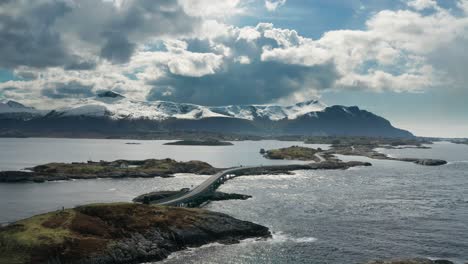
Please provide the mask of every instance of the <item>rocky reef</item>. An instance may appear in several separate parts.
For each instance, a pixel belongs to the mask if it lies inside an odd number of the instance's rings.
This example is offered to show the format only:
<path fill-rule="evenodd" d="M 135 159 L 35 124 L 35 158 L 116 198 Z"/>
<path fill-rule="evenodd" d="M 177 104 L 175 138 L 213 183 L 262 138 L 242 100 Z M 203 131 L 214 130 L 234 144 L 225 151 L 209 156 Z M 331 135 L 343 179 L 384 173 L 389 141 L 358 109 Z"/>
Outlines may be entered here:
<path fill-rule="evenodd" d="M 172 159 L 148 159 L 146 160 L 118 160 L 110 162 L 106 161 L 92 162 L 94 161 L 67 163 L 51 163 L 37 166 L 27 169 L 30 171 L 4 171 L 0 172 L 0 182 L 39 182 L 59 180 L 82 179 L 107 178 L 140 178 L 169 177 L 177 173 L 187 173 L 211 175 L 219 171 L 219 170 L 204 162 L 198 161 L 179 162 Z"/>
<path fill-rule="evenodd" d="M 162 260 L 173 252 L 214 242 L 227 244 L 236 243 L 243 239 L 250 238 L 266 238 L 271 236 L 268 228 L 249 222 L 236 219 L 224 214 L 198 209 L 190 209 L 127 203 L 103 204 L 88 205 L 40 215 L 16 222 L 0 229 L 0 263 L 19 264 L 40 263 L 103 264 L 138 263 Z"/>

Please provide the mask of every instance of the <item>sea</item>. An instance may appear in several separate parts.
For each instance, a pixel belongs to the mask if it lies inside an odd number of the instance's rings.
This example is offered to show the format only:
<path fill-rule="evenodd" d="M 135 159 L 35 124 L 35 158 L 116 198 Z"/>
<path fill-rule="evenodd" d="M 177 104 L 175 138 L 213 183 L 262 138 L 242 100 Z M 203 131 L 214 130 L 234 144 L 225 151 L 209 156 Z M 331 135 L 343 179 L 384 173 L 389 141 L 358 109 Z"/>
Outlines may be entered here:
<path fill-rule="evenodd" d="M 204 209 L 225 213 L 237 218 L 267 226 L 273 234 L 271 239 L 249 239 L 233 245 L 210 244 L 199 248 L 192 248 L 172 254 L 168 259 L 158 263 L 321 263 L 325 264 L 362 263 L 376 259 L 419 257 L 435 259 L 447 259 L 459 264 L 468 263 L 468 145 L 459 145 L 446 142 L 432 144 L 430 149 L 378 149 L 383 152 L 394 157 L 434 158 L 448 160 L 447 166 L 429 167 L 398 161 L 372 160 L 364 157 L 340 156 L 345 161 L 357 160 L 372 162 L 372 167 L 357 167 L 346 170 L 295 171 L 293 175 L 268 175 L 239 177 L 229 181 L 220 187 L 219 191 L 252 195 L 251 199 L 245 201 L 235 200 L 209 203 Z M 234 146 L 168 146 L 166 141 L 113 140 L 107 139 L 0 138 L 0 170 L 20 170 L 49 162 L 77 162 L 123 159 L 172 158 L 179 161 L 198 160 L 205 161 L 217 167 L 227 168 L 237 166 L 300 163 L 296 161 L 267 160 L 260 155 L 259 150 L 299 145 L 327 149 L 329 145 L 306 145 L 301 142 L 269 141 L 246 141 L 232 142 Z M 41 183 L 0 184 L 0 223 L 4 224 L 45 212 L 90 203 L 128 201 L 141 194 L 152 191 L 173 190 L 196 186 L 209 177 L 204 175 L 179 174 L 172 178 L 134 179 L 103 179 L 60 181 Z"/>

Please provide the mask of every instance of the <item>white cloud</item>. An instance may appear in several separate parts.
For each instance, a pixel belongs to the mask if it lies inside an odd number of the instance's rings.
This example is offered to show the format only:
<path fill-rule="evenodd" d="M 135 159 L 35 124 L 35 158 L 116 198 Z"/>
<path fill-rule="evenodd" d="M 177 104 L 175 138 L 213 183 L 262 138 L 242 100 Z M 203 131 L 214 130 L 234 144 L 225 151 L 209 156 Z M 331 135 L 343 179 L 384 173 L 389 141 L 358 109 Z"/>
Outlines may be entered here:
<path fill-rule="evenodd" d="M 179 3 L 189 15 L 201 17 L 211 17 L 224 18 L 242 14 L 246 12 L 245 8 L 241 0 L 215 0 L 217 1 L 209 0 L 178 0 Z"/>
<path fill-rule="evenodd" d="M 276 28 L 271 23 L 261 23 L 256 26 L 235 27 L 222 22 L 224 17 L 241 12 L 244 1 L 197 1 L 179 0 L 186 13 L 200 17 L 200 24 L 188 33 L 169 36 L 158 31 L 157 37 L 141 36 L 133 31 L 139 43 L 126 64 L 114 64 L 99 58 L 99 40 L 88 42 L 81 40 L 81 34 L 87 38 L 102 38 L 87 30 L 83 31 L 82 27 L 93 25 L 102 20 L 88 21 L 72 30 L 72 35 L 63 35 L 67 43 L 75 41 L 72 46 L 85 62 L 95 62 L 96 67 L 88 70 L 66 70 L 62 67 L 37 68 L 24 66 L 15 68 L 15 75 L 28 77 L 21 81 L 12 81 L 0 84 L 0 93 L 15 99 L 22 99 L 26 102 L 51 102 L 42 95 L 42 90 L 51 84 L 76 82 L 92 87 L 92 91 L 103 89 L 115 89 L 131 97 L 142 99 L 162 80 L 169 83 L 161 95 L 183 100 L 202 100 L 219 91 L 219 99 L 229 90 L 245 85 L 246 92 L 258 89 L 251 97 L 262 102 L 285 99 L 304 98 L 324 89 L 367 89 L 373 91 L 419 92 L 431 87 L 443 84 L 447 86 L 465 85 L 467 78 L 463 70 L 468 64 L 468 57 L 462 55 L 468 42 L 468 18 L 434 5 L 433 1 L 409 1 L 409 10 L 385 10 L 370 16 L 363 30 L 337 30 L 326 32 L 318 40 L 301 36 L 296 30 Z M 190 88 L 182 80 L 186 77 L 199 78 L 200 87 Z M 180 95 L 184 89 L 200 89 L 194 92 L 198 97 L 187 98 Z M 461 0 L 457 2 L 460 9 L 468 11 L 468 0 Z M 162 47 L 152 49 L 155 43 L 163 43 Z M 420 12 L 428 8 L 434 8 L 432 12 Z M 126 11 L 124 1 L 118 5 Z M 75 21 L 72 15 L 64 21 Z M 449 55 L 450 50 L 458 51 Z"/>
<path fill-rule="evenodd" d="M 245 56 L 240 56 L 236 58 L 235 57 L 235 61 L 241 64 L 249 64 L 251 63 L 251 59 L 250 61 L 249 57 Z"/>
<path fill-rule="evenodd" d="M 222 56 L 209 53 L 198 53 L 184 52 L 179 56 L 173 57 L 167 64 L 170 72 L 177 75 L 187 76 L 194 77 L 199 77 L 207 75 L 214 74 L 220 67 L 222 63 Z"/>
<path fill-rule="evenodd" d="M 285 4 L 286 2 L 286 0 L 265 0 L 265 6 L 267 10 L 271 12 L 276 10 L 279 7 Z"/>
<path fill-rule="evenodd" d="M 416 10 L 433 9 L 438 7 L 438 5 L 436 1 L 434 0 L 412 0 L 408 2 L 408 6 L 415 8 Z"/>
<path fill-rule="evenodd" d="M 464 11 L 464 13 L 468 15 L 468 0 L 459 0 L 457 4 L 458 7 L 463 11 Z"/>

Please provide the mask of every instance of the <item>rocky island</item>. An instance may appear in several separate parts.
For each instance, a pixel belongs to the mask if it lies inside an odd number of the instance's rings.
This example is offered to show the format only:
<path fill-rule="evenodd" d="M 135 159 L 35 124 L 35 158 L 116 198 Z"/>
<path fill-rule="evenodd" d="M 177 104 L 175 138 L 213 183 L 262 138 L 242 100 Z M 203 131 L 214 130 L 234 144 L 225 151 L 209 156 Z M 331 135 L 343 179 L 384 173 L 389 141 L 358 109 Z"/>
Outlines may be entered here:
<path fill-rule="evenodd" d="M 283 160 L 281 159 L 290 160 L 295 160 L 308 161 L 312 160 L 315 161 L 320 162 L 320 159 L 316 156 L 321 150 L 317 149 L 295 146 L 291 147 L 278 149 L 268 150 L 267 151 L 263 150 L 260 151 L 266 158 L 271 159 L 276 159 Z"/>
<path fill-rule="evenodd" d="M 25 171 L 0 171 L 0 182 L 8 183 L 29 182 L 35 182 L 39 183 L 49 181 L 81 179 L 112 178 L 139 178 L 170 177 L 178 173 L 187 173 L 203 175 L 212 175 L 224 169 L 216 168 L 205 162 L 197 161 L 180 162 L 170 159 L 148 159 L 146 160 L 129 160 L 103 161 L 95 162 L 91 161 L 85 162 L 61 163 L 50 163 L 29 168 Z M 266 166 L 247 168 L 243 170 L 242 175 L 249 175 L 272 174 L 284 173 L 288 174 L 292 171 L 297 170 L 346 169 L 357 166 L 370 166 L 370 163 L 362 162 L 343 162 L 331 159 L 326 162 L 294 165 Z"/>
<path fill-rule="evenodd" d="M 272 159 L 299 160 L 307 161 L 308 160 L 318 162 L 328 161 L 329 162 L 337 162 L 341 161 L 335 155 L 360 156 L 367 157 L 372 159 L 389 160 L 393 160 L 413 163 L 426 166 L 438 166 L 447 164 L 447 161 L 438 159 L 401 158 L 391 157 L 374 149 L 379 148 L 399 149 L 404 148 L 427 148 L 417 141 L 408 141 L 400 140 L 396 141 L 394 140 L 390 143 L 381 139 L 374 141 L 369 139 L 365 140 L 357 140 L 347 139 L 344 141 L 337 139 L 330 141 L 331 147 L 326 150 L 295 146 L 284 148 L 269 150 L 261 150 L 260 152 L 265 158 Z M 318 143 L 315 141 L 306 141 L 306 143 Z"/>
<path fill-rule="evenodd" d="M 182 140 L 180 141 L 170 142 L 163 144 L 166 145 L 172 145 L 191 146 L 230 146 L 234 145 L 230 142 L 215 140 Z"/>
<path fill-rule="evenodd" d="M 50 163 L 33 167 L 28 169 L 30 171 L 4 171 L 0 172 L 0 182 L 39 182 L 59 180 L 82 179 L 107 178 L 141 178 L 164 177 L 169 177 L 176 173 L 213 174 L 220 170 L 205 162 L 197 161 L 179 162 L 172 159 L 149 159 L 145 160 L 118 160 L 110 162 L 106 161 L 92 162 L 94 161 L 67 163 Z"/>
<path fill-rule="evenodd" d="M 188 188 L 184 188 L 179 191 L 159 191 L 147 193 L 139 196 L 133 199 L 134 202 L 146 204 L 156 204 L 160 201 L 166 198 L 173 197 L 178 195 L 182 195 L 188 192 L 189 190 Z M 202 199 L 197 199 L 198 203 L 191 203 L 190 205 L 193 207 L 197 207 L 207 202 L 213 201 L 236 200 L 247 200 L 253 197 L 249 195 L 238 194 L 232 193 L 225 193 L 216 191 L 212 192 L 206 194 Z"/>
<path fill-rule="evenodd" d="M 162 260 L 173 252 L 214 242 L 226 244 L 236 243 L 247 238 L 266 238 L 271 236 L 268 228 L 249 222 L 236 219 L 224 214 L 198 209 L 190 209 L 126 203 L 100 204 L 89 205 L 58 211 L 36 216 L 16 222 L 0 229 L 0 263 L 19 264 L 40 263 L 103 264 L 138 263 Z"/>

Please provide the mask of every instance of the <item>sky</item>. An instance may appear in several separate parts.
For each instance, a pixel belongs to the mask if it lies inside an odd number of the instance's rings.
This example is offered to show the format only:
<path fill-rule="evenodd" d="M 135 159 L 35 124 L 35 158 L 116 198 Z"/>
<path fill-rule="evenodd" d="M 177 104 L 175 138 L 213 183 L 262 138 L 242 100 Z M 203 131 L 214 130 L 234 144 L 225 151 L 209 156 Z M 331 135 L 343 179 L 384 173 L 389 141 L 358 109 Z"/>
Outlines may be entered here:
<path fill-rule="evenodd" d="M 468 137 L 468 0 L 178 0 L 0 0 L 0 99 L 14 100 L 30 106 L 45 109 L 66 105 L 73 101 L 95 96 L 98 91 L 112 90 L 137 100 L 160 100 L 209 105 L 254 104 L 287 104 L 317 99 L 328 105 L 356 105 L 388 119 L 396 126 L 407 129 L 420 136 Z"/>

